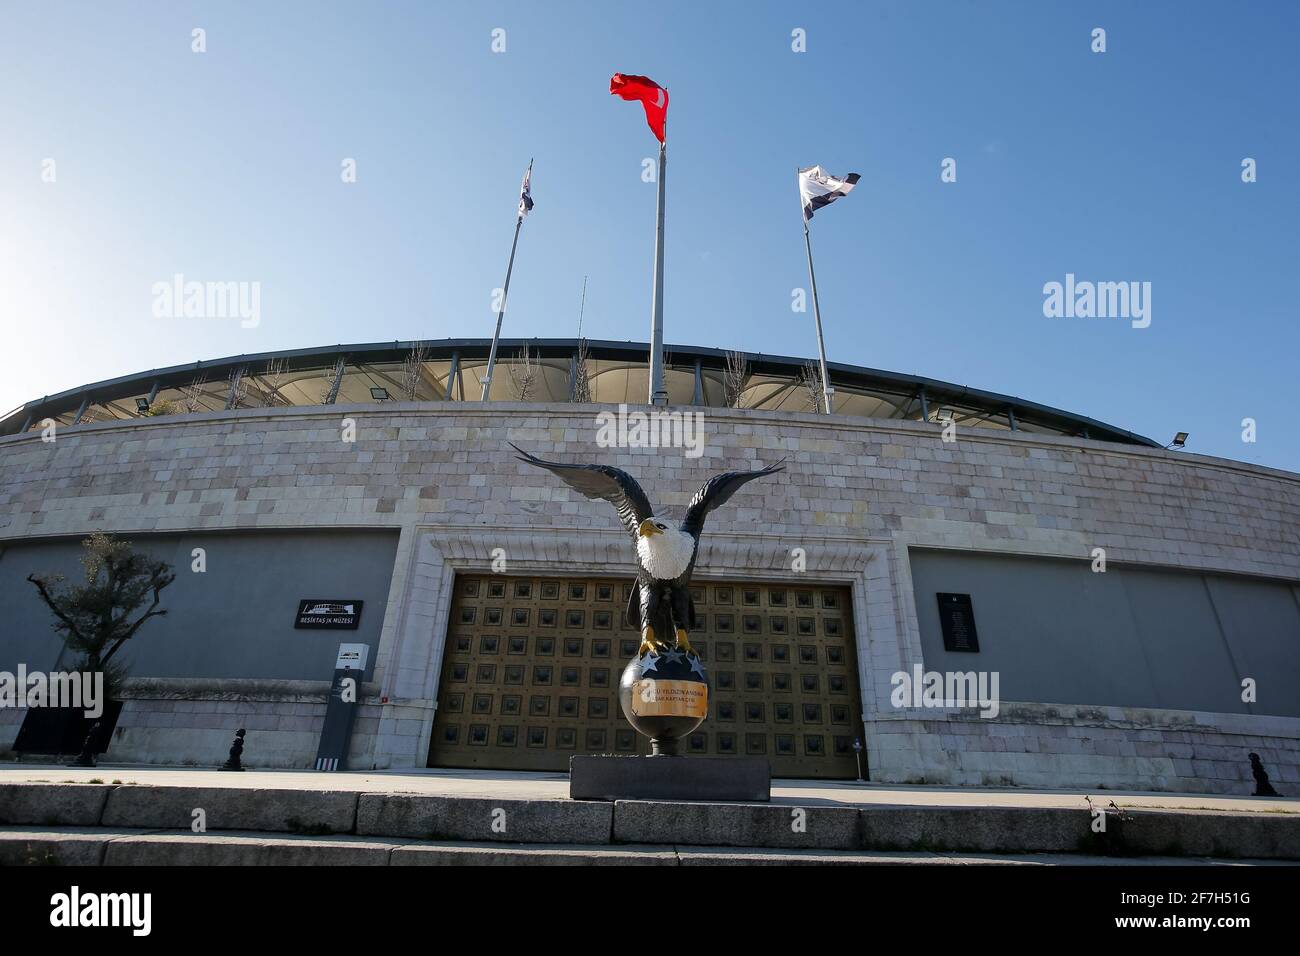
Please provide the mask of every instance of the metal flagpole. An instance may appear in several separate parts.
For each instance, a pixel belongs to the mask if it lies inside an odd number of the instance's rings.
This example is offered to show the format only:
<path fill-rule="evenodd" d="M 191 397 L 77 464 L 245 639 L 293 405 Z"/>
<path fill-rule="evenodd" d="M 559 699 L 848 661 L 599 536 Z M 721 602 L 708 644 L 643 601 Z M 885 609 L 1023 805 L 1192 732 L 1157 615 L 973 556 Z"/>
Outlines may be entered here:
<path fill-rule="evenodd" d="M 666 156 L 666 124 L 665 120 L 665 141 L 661 142 L 658 165 L 657 227 L 655 249 L 655 273 L 652 297 L 652 315 L 649 400 L 650 405 L 668 405 L 668 396 L 664 382 L 663 355 L 663 276 L 665 180 Z"/>
<path fill-rule="evenodd" d="M 802 192 L 800 195 L 801 200 L 800 204 L 810 280 L 814 307 L 814 312 L 822 382 L 824 410 L 827 415 L 832 413 L 832 390 L 829 385 L 828 374 L 817 290 L 811 250 L 809 231 L 806 218 L 803 214 Z"/>
<path fill-rule="evenodd" d="M 580 310 L 578 326 L 578 338 L 581 342 L 581 330 L 583 317 L 585 310 L 585 291 L 587 286 L 588 276 L 584 275 L 584 280 L 582 290 L 580 305 Z"/>
<path fill-rule="evenodd" d="M 497 355 L 503 317 L 506 306 L 511 275 L 520 231 L 524 217 L 522 210 L 518 214 L 502 295 L 501 305 L 498 312 L 494 334 L 491 345 L 486 374 L 482 381 L 481 401 L 487 401 Z M 533 161 L 530 157 L 529 173 L 531 173 Z"/>

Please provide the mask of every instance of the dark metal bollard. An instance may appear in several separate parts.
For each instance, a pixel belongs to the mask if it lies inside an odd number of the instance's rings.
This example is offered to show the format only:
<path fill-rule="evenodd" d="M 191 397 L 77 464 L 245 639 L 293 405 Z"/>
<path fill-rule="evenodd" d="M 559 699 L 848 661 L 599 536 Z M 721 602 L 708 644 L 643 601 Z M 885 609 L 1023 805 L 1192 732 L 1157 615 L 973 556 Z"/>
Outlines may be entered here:
<path fill-rule="evenodd" d="M 1280 796 L 1272 786 L 1258 754 L 1251 751 L 1248 756 L 1250 761 L 1252 774 L 1256 783 L 1256 788 L 1253 795 L 1258 796 Z"/>
<path fill-rule="evenodd" d="M 244 745 L 244 740 L 246 733 L 245 729 L 240 728 L 236 734 L 229 752 L 229 757 L 223 766 L 218 769 L 224 771 L 237 771 L 241 772 L 246 768 L 242 768 L 241 757 Z"/>

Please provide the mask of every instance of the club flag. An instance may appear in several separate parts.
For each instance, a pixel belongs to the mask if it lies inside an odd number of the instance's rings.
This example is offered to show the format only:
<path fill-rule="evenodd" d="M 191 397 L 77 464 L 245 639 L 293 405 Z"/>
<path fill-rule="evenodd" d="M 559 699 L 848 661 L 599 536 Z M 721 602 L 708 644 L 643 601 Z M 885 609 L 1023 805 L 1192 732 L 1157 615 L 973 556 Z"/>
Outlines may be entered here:
<path fill-rule="evenodd" d="M 798 170 L 798 180 L 805 222 L 811 220 L 815 211 L 848 194 L 860 178 L 859 174 L 851 173 L 842 179 L 828 174 L 820 165 Z"/>
<path fill-rule="evenodd" d="M 610 93 L 628 101 L 639 100 L 643 104 L 648 124 L 652 131 L 660 142 L 664 144 L 666 117 L 668 102 L 668 91 L 647 77 L 643 76 L 615 73 L 610 80 Z"/>
<path fill-rule="evenodd" d="M 526 171 L 522 181 L 518 210 L 520 219 L 524 218 L 533 208 L 534 204 L 531 194 L 531 163 Z"/>

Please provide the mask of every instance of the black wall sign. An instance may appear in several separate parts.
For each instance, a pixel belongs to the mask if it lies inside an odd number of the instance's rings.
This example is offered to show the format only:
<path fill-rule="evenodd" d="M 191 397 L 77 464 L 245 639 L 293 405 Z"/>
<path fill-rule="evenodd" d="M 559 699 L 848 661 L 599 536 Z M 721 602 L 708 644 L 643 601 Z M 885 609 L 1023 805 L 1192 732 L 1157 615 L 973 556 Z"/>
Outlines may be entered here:
<path fill-rule="evenodd" d="M 979 645 L 971 598 L 970 594 L 944 593 L 937 594 L 945 650 L 956 652 L 979 652 Z"/>
<path fill-rule="evenodd" d="M 300 629 L 339 629 L 354 630 L 358 628 L 363 604 L 362 600 L 318 599 L 306 599 L 300 601 L 294 627 Z"/>

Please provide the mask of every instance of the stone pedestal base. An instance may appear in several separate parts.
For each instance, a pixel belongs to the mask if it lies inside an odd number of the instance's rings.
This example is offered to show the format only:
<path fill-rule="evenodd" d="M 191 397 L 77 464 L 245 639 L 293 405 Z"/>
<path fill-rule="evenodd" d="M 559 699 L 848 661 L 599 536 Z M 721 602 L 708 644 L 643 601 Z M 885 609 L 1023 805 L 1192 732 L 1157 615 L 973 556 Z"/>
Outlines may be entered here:
<path fill-rule="evenodd" d="M 570 795 L 572 799 L 597 800 L 644 799 L 653 800 L 769 802 L 770 798 L 770 767 L 766 759 L 742 757 L 669 757 L 572 756 L 570 763 Z"/>

